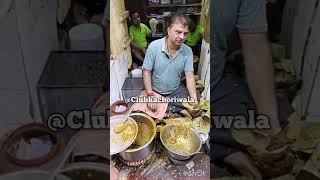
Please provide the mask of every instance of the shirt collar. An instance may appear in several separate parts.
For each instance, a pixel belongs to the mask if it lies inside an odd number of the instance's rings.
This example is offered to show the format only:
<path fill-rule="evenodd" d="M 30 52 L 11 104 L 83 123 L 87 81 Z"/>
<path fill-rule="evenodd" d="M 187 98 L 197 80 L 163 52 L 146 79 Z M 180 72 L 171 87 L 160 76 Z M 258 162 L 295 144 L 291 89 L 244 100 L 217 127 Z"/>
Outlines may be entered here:
<path fill-rule="evenodd" d="M 162 37 L 162 52 L 164 52 L 168 54 L 166 46 L 166 40 L 167 36 L 166 35 L 163 39 Z M 176 51 L 180 53 L 181 51 L 182 53 L 183 48 L 181 44 L 179 48 L 179 49 Z"/>

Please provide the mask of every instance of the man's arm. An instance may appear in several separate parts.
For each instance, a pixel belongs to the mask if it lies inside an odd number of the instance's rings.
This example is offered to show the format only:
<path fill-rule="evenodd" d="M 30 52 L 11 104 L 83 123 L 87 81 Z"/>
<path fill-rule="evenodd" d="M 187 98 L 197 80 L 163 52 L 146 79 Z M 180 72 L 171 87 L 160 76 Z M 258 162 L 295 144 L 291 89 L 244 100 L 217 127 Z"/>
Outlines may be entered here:
<path fill-rule="evenodd" d="M 142 48 L 142 47 L 132 41 L 131 41 L 130 45 L 132 46 L 130 47 L 137 49 L 137 50 L 141 50 Z"/>
<path fill-rule="evenodd" d="M 152 89 L 151 78 L 153 66 L 154 66 L 155 56 L 152 49 L 151 45 L 150 45 L 147 52 L 145 56 L 145 58 L 143 62 L 143 78 L 145 90 L 148 92 L 146 93 L 152 93 Z"/>
<path fill-rule="evenodd" d="M 131 40 L 130 46 L 131 44 L 131 48 L 135 49 L 135 50 L 143 52 L 145 55 L 146 51 L 146 48 L 142 47 L 141 46 L 137 44 L 132 41 Z"/>
<path fill-rule="evenodd" d="M 189 94 L 191 97 L 192 98 L 195 100 L 195 104 L 198 104 L 197 97 L 196 86 L 195 79 L 193 71 L 187 71 L 185 72 L 187 87 Z"/>
<path fill-rule="evenodd" d="M 259 113 L 268 115 L 270 117 L 271 129 L 267 134 L 274 135 L 281 131 L 281 128 L 278 119 L 277 105 L 275 93 L 274 76 L 274 72 L 272 62 L 272 56 L 270 44 L 267 37 L 266 33 L 240 33 L 240 36 L 245 63 L 246 74 L 248 82 L 249 87 L 255 101 Z"/>
<path fill-rule="evenodd" d="M 146 90 L 147 96 L 153 96 L 153 92 L 151 82 L 151 71 L 149 70 L 143 69 L 143 77 L 144 85 Z M 152 110 L 153 111 L 155 111 L 157 108 L 157 104 L 155 103 L 147 103 L 148 108 Z"/>
<path fill-rule="evenodd" d="M 147 93 L 149 94 L 150 92 L 150 95 L 153 91 L 152 92 L 151 77 L 151 71 L 149 70 L 143 69 L 143 79 L 145 88 Z"/>

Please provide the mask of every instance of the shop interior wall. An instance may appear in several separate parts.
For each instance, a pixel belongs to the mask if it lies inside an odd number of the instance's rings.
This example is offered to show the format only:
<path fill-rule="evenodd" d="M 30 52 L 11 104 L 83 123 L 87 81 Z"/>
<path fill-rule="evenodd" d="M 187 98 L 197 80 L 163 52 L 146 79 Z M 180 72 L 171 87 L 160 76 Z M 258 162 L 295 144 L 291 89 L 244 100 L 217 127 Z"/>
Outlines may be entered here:
<path fill-rule="evenodd" d="M 319 70 L 320 56 L 320 33 L 320 9 L 317 0 L 301 1 L 303 0 L 297 0 L 293 1 L 287 1 L 283 18 L 283 28 L 287 23 L 292 21 L 292 25 L 283 29 L 282 35 L 288 32 L 291 39 L 287 41 L 285 45 L 290 48 L 289 51 L 289 58 L 292 60 L 295 67 L 297 76 L 302 80 L 302 85 L 300 94 L 301 98 L 300 114 L 302 119 L 309 121 L 320 121 L 320 100 L 319 96 L 320 90 L 320 74 Z M 291 26 L 293 29 L 287 29 Z"/>
<path fill-rule="evenodd" d="M 56 7 L 56 0 L 47 1 L 35 0 L 30 1 L 14 1 L 9 10 L 0 21 L 0 78 L 1 82 L 0 87 L 0 114 L 2 119 L 0 125 L 1 129 L 9 130 L 29 121 L 41 121 L 40 116 L 40 112 L 37 99 L 36 86 L 41 73 L 45 64 L 50 51 L 57 48 Z M 6 132 L 1 130 L 0 132 Z"/>
<path fill-rule="evenodd" d="M 110 66 L 110 99 L 111 103 L 117 100 L 122 99 L 121 88 L 125 80 L 128 75 L 128 69 L 131 65 L 132 61 L 130 45 L 130 38 L 128 34 L 128 28 L 127 21 L 129 13 L 125 8 L 125 4 L 123 0 L 111 0 L 110 3 L 110 49 L 111 53 Z"/>

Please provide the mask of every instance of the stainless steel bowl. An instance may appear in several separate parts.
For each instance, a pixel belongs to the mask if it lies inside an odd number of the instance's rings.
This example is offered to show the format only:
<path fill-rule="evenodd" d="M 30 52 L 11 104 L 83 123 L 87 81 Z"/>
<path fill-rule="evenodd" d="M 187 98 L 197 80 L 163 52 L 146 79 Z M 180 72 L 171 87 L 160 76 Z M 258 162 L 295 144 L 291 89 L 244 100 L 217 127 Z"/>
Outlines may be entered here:
<path fill-rule="evenodd" d="M 153 119 L 149 116 L 145 114 L 141 113 L 133 113 L 129 116 L 132 118 L 137 122 L 139 122 L 146 123 L 148 126 L 152 131 L 152 135 L 148 142 L 144 145 L 140 147 L 133 149 L 128 149 L 119 153 L 120 156 L 123 160 L 128 161 L 130 162 L 143 160 L 149 156 L 153 149 L 154 145 L 153 141 L 155 137 L 156 133 L 156 124 Z M 139 132 L 141 130 L 138 130 L 138 134 Z"/>
<path fill-rule="evenodd" d="M 181 126 L 178 124 L 168 124 L 161 129 L 160 134 L 160 139 L 162 143 L 165 147 L 168 155 L 177 160 L 186 160 L 190 159 L 194 155 L 198 153 L 201 148 L 202 144 L 200 138 L 198 134 L 194 128 L 188 128 L 189 133 L 190 135 L 190 139 L 188 139 L 192 147 L 192 152 L 190 153 L 182 153 L 177 151 L 179 150 L 171 148 L 167 143 L 167 139 L 168 139 L 170 134 L 174 133 L 174 129 L 178 127 L 176 126 Z"/>

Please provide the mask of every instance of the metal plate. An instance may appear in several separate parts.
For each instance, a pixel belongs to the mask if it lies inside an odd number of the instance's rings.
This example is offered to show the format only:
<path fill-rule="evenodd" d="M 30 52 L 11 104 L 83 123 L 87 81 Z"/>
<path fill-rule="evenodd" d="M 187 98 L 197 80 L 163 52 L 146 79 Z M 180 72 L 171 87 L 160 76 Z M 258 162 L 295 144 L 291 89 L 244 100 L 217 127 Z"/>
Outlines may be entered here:
<path fill-rule="evenodd" d="M 114 128 L 125 120 L 126 116 L 120 115 L 118 116 L 114 116 L 110 118 L 110 141 L 111 145 L 110 146 L 110 155 L 113 155 L 123 151 L 129 147 L 135 140 L 137 136 L 138 132 L 138 127 L 136 122 L 133 118 L 129 117 L 126 123 L 133 124 L 134 124 L 135 130 L 135 131 L 134 135 L 123 142 L 121 138 L 123 134 L 124 131 L 125 133 L 125 129 L 123 132 L 117 133 L 114 132 Z"/>

